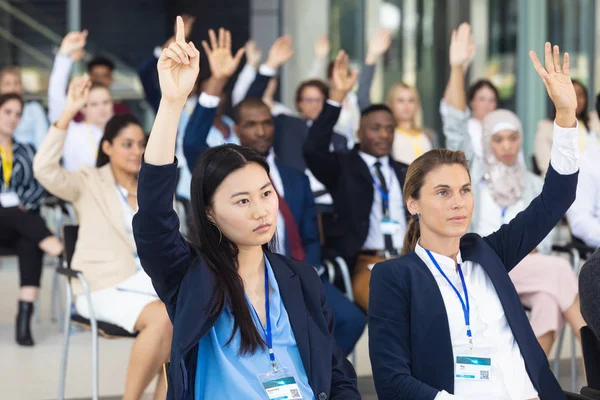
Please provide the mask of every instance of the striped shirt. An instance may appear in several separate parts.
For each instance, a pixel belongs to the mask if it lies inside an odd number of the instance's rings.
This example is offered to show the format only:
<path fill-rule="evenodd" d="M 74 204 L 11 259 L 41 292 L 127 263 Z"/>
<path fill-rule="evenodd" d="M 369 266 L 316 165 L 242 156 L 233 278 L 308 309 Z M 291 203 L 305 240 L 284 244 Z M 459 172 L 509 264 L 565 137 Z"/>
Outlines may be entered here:
<path fill-rule="evenodd" d="M 10 183 L 10 187 L 5 187 L 3 170 L 0 162 L 0 192 L 7 192 L 12 191 L 17 194 L 22 205 L 28 209 L 35 211 L 39 209 L 40 204 L 46 193 L 43 187 L 37 181 L 34 177 L 32 164 L 35 153 L 35 148 L 30 144 L 19 143 L 13 141 L 13 168 Z"/>

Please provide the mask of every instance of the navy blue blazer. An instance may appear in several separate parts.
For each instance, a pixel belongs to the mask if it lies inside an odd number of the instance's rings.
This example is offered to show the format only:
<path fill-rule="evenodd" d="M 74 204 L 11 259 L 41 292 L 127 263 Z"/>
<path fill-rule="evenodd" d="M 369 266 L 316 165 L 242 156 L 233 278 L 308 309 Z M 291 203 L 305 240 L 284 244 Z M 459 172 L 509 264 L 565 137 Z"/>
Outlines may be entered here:
<path fill-rule="evenodd" d="M 370 282 L 369 329 L 369 347 L 375 385 L 380 400 L 400 399 L 431 400 L 442 390 L 454 394 L 454 359 L 447 314 L 439 288 L 432 273 L 414 251 L 404 256 L 378 264 L 373 269 Z M 493 283 L 516 341 L 520 347 L 528 375 L 542 400 L 567 399 L 550 369 L 546 356 L 539 345 L 508 273 L 539 244 L 559 221 L 574 201 L 578 174 L 559 175 L 551 166 L 548 171 L 542 193 L 522 212 L 511 221 L 492 234 L 483 238 L 476 234 L 468 234 L 461 238 L 460 248 L 462 259 L 478 263 L 483 267 Z"/>
<path fill-rule="evenodd" d="M 273 144 L 276 153 L 283 163 L 302 172 L 307 168 L 302 150 L 305 140 L 307 139 L 309 128 L 307 121 L 301 118 L 284 114 L 280 114 L 273 118 L 276 132 Z M 271 77 L 258 73 L 255 78 L 248 91 L 246 97 L 253 97 L 262 98 Z M 333 133 L 329 139 L 329 142 L 337 152 L 348 152 L 346 137 L 337 133 Z"/>
<path fill-rule="evenodd" d="M 157 112 L 160 103 L 161 95 L 160 87 L 158 82 L 157 65 L 158 59 L 153 55 L 147 59 L 138 67 L 138 75 L 144 91 L 145 97 L 147 101 L 155 112 Z"/>
<path fill-rule="evenodd" d="M 214 325 L 218 317 L 209 318 L 207 311 L 214 295 L 216 282 L 215 273 L 179 232 L 179 220 L 172 203 L 176 186 L 177 162 L 169 165 L 155 166 L 143 163 L 139 174 L 138 191 L 138 201 L 139 209 L 133 220 L 133 230 L 138 252 L 143 268 L 150 277 L 158 295 L 165 305 L 174 327 L 170 358 L 168 399 L 179 399 L 193 400 L 197 359 L 198 342 Z M 284 303 L 310 385 L 317 399 L 360 399 L 354 369 L 337 346 L 333 337 L 334 318 L 319 277 L 313 267 L 273 253 L 267 253 Z"/>
<path fill-rule="evenodd" d="M 319 266 L 321 262 L 321 247 L 314 199 L 308 178 L 304 173 L 283 164 L 277 158 L 276 165 L 281 177 L 285 193 L 284 197 L 290 208 L 298 228 L 306 255 L 305 262 L 314 266 Z M 216 108 L 206 108 L 199 104 L 194 109 L 187 126 L 183 143 L 183 149 L 189 169 L 193 170 L 196 161 L 201 154 L 209 148 L 206 142 L 209 131 L 215 116 Z M 287 234 L 285 248 L 287 254 L 291 254 L 291 248 Z"/>

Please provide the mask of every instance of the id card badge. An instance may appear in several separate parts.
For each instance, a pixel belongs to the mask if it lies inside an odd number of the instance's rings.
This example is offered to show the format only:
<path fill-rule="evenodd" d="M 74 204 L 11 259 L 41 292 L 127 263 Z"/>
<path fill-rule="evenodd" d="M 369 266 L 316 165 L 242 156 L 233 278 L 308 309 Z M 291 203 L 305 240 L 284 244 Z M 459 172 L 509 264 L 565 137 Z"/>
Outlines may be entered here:
<path fill-rule="evenodd" d="M 455 349 L 455 380 L 462 380 L 482 382 L 491 382 L 494 378 L 492 372 L 493 364 L 492 351 L 492 347 L 474 346 L 472 350 L 468 345 L 460 346 Z"/>
<path fill-rule="evenodd" d="M 3 208 L 7 208 L 16 207 L 20 205 L 20 200 L 18 196 L 15 192 L 6 192 L 4 193 L 0 193 L 0 204 L 1 204 Z"/>
<path fill-rule="evenodd" d="M 400 229 L 400 223 L 388 217 L 384 217 L 380 223 L 381 230 L 384 235 L 394 235 L 398 233 Z"/>
<path fill-rule="evenodd" d="M 276 372 L 272 370 L 264 374 L 256 375 L 270 400 L 292 400 L 303 399 L 302 395 L 296 379 L 289 369 L 285 368 L 279 368 Z"/>

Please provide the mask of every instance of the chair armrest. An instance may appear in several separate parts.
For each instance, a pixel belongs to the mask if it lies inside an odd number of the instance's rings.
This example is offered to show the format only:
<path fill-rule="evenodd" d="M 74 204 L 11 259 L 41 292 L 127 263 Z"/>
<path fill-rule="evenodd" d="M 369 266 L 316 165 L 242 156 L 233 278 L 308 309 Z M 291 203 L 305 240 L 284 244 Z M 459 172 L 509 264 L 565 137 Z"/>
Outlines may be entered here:
<path fill-rule="evenodd" d="M 585 398 L 596 399 L 600 399 L 600 391 L 586 386 L 581 389 L 581 394 L 585 396 L 587 397 Z"/>
<path fill-rule="evenodd" d="M 77 270 L 70 269 L 60 266 L 55 269 L 58 274 L 66 276 L 70 278 L 79 279 L 79 275 L 83 273 L 82 272 Z"/>

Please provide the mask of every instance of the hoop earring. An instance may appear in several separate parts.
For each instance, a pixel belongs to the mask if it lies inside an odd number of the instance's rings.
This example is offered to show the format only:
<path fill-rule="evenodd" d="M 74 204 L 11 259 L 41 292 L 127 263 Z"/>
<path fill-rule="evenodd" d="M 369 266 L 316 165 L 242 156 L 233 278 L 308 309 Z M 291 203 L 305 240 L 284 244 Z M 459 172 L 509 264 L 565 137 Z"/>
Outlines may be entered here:
<path fill-rule="evenodd" d="M 414 214 L 412 217 L 414 221 L 419 221 L 419 216 L 418 214 Z"/>
<path fill-rule="evenodd" d="M 219 242 L 217 243 L 221 244 L 222 240 L 222 233 L 220 229 L 215 223 L 211 221 L 210 223 L 219 231 Z"/>

